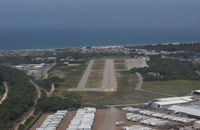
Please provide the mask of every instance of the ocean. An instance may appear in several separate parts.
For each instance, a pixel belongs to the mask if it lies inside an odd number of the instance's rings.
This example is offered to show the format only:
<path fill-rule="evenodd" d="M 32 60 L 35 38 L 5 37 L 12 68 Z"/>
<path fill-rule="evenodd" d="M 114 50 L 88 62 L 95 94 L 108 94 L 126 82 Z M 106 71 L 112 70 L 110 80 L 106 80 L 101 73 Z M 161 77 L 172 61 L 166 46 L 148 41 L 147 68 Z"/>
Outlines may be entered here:
<path fill-rule="evenodd" d="M 190 1 L 186 0 L 138 0 L 58 0 L 60 1 L 50 0 L 0 0 L 0 50 L 10 50 L 33 49 L 65 48 L 89 46 L 101 46 L 124 45 L 137 45 L 152 44 L 172 42 L 200 42 L 200 0 L 194 0 Z"/>
<path fill-rule="evenodd" d="M 9 32 L 9 34 L 1 34 L 0 39 L 1 43 L 0 46 L 0 50 L 14 50 L 35 49 L 39 49 L 62 48 L 82 47 L 87 46 L 105 46 L 126 45 L 140 45 L 164 43 L 173 42 L 199 42 L 200 40 L 199 31 L 193 30 L 187 31 L 189 30 L 144 30 L 140 31 L 128 30 L 91 30 L 93 31 L 88 30 L 84 31 L 85 30 L 73 30 L 69 31 L 51 30 L 53 31 L 26 32 L 21 32 L 16 34 L 13 32 Z"/>

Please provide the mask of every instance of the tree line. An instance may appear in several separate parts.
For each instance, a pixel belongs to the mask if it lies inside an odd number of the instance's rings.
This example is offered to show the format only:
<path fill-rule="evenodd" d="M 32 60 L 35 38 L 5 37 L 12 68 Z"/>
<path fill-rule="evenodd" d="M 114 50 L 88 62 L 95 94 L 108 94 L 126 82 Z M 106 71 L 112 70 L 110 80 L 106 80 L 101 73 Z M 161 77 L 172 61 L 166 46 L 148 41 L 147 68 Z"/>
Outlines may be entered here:
<path fill-rule="evenodd" d="M 147 64 L 150 66 L 145 68 L 134 69 L 131 71 L 136 72 L 140 72 L 143 76 L 144 80 L 181 80 L 200 80 L 200 75 L 195 72 L 196 70 L 200 68 L 200 65 L 195 65 L 190 62 L 186 61 L 182 61 L 170 59 L 163 59 L 159 57 L 161 56 L 153 56 L 149 62 L 148 60 Z M 159 74 L 159 76 L 153 76 L 148 73 L 151 72 Z"/>

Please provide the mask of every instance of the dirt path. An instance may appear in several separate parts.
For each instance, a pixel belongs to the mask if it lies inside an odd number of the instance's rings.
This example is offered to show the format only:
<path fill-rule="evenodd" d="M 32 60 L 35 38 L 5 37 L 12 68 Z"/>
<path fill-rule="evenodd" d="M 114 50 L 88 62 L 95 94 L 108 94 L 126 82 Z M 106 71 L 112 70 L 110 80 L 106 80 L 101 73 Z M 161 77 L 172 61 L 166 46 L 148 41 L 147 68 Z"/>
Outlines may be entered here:
<path fill-rule="evenodd" d="M 36 83 L 31 80 L 30 79 L 30 83 L 35 87 L 37 93 L 37 97 L 35 101 L 39 99 L 40 97 L 41 99 L 41 93 L 40 88 Z"/>
<path fill-rule="evenodd" d="M 3 96 L 0 101 L 0 103 L 1 105 L 3 101 L 7 98 L 8 94 L 8 86 L 7 82 L 3 82 L 3 86 L 5 87 L 5 94 L 4 92 Z"/>
<path fill-rule="evenodd" d="M 136 86 L 136 90 L 141 90 L 142 89 L 143 79 L 142 75 L 140 73 L 136 72 L 137 78 L 138 76 L 138 81 Z"/>
<path fill-rule="evenodd" d="M 107 61 L 106 59 L 106 64 L 104 68 L 104 72 L 103 76 L 102 87 L 105 91 L 115 91 L 117 90 L 117 86 L 115 73 L 114 64 L 112 59 L 108 59 Z"/>
<path fill-rule="evenodd" d="M 115 124 L 118 114 L 117 108 L 116 108 L 112 106 L 110 107 L 112 108 L 110 108 L 106 111 L 104 119 L 98 130 L 115 130 Z"/>
<path fill-rule="evenodd" d="M 133 59 L 128 59 L 127 58 L 126 63 L 128 70 L 129 70 L 133 68 L 141 68 L 148 67 L 147 62 L 146 64 L 146 59 L 142 59 L 132 58 Z"/>
<path fill-rule="evenodd" d="M 147 93 L 154 94 L 162 96 L 168 96 L 169 97 L 174 96 L 176 95 L 171 95 L 167 94 L 159 93 L 151 91 L 145 90 L 142 89 L 143 79 L 142 75 L 140 73 L 136 72 L 137 78 L 138 76 L 138 81 L 136 85 L 136 88 L 134 88 L 138 91 L 144 92 Z"/>
<path fill-rule="evenodd" d="M 36 84 L 31 80 L 30 79 L 30 83 L 35 87 L 36 91 L 37 95 L 36 93 L 36 98 L 35 98 L 33 107 L 31 107 L 25 115 L 24 114 L 21 120 L 20 118 L 20 121 L 14 125 L 14 130 L 18 130 L 18 129 L 21 123 L 23 125 L 26 121 L 26 120 L 32 116 L 35 110 L 35 105 L 36 107 L 37 101 L 40 97 L 41 99 L 41 92 L 39 86 Z"/>
<path fill-rule="evenodd" d="M 51 84 L 51 88 L 50 92 L 47 92 L 47 97 L 51 97 L 51 96 L 55 90 L 55 84 L 53 83 Z"/>
<path fill-rule="evenodd" d="M 71 122 L 71 121 L 74 117 L 75 116 L 77 111 L 69 111 L 62 121 L 57 128 L 57 130 L 66 130 Z"/>
<path fill-rule="evenodd" d="M 53 93 L 55 90 L 55 84 L 53 82 L 51 85 L 51 90 L 49 92 L 42 88 L 39 89 L 42 89 L 44 91 L 47 97 L 51 97 Z"/>

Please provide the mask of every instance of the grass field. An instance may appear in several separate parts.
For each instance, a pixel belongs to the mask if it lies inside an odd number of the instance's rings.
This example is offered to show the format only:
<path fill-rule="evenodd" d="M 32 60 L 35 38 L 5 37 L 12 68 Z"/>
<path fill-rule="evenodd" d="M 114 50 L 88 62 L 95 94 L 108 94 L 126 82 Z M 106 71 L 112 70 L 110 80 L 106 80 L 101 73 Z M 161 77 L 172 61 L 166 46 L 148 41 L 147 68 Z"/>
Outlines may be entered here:
<path fill-rule="evenodd" d="M 122 56 L 106 56 L 95 58 L 96 62 L 97 61 L 108 59 L 120 60 L 124 60 L 128 58 L 130 58 L 130 56 L 126 55 Z"/>
<path fill-rule="evenodd" d="M 115 58 L 114 63 L 125 63 L 125 60 L 120 59 L 116 59 Z"/>
<path fill-rule="evenodd" d="M 78 66 L 59 66 L 54 69 L 56 70 L 53 70 L 50 74 L 50 76 L 54 76 L 58 77 L 65 80 L 64 81 L 64 82 L 59 83 L 59 87 L 58 87 L 59 89 L 63 88 L 61 89 L 65 88 L 63 89 L 67 88 L 65 89 L 69 88 L 73 88 L 77 87 L 78 84 L 86 67 L 86 65 L 82 65 Z"/>
<path fill-rule="evenodd" d="M 88 88 L 98 88 L 102 87 L 103 72 L 92 71 L 90 74 L 85 87 Z"/>
<path fill-rule="evenodd" d="M 104 64 L 105 63 L 105 59 L 95 59 L 94 62 L 94 64 Z"/>
<path fill-rule="evenodd" d="M 171 94 L 171 95 L 175 95 L 179 96 L 189 94 L 192 90 L 199 89 L 200 89 L 200 81 L 190 80 L 172 80 L 170 81 L 146 81 L 144 82 L 142 87 L 144 90 L 148 90 L 160 93 Z"/>
<path fill-rule="evenodd" d="M 93 63 L 92 70 L 103 70 L 104 68 L 104 64 L 102 63 L 95 63 L 94 65 Z"/>
<path fill-rule="evenodd" d="M 136 83 L 136 79 L 137 81 L 136 75 L 127 71 L 122 71 L 124 72 L 118 72 L 116 77 L 117 79 L 118 87 L 118 91 L 116 92 L 109 92 L 111 93 L 105 92 L 73 92 L 79 94 L 82 96 L 82 100 L 83 106 L 92 106 L 97 107 L 99 108 L 109 104 L 116 104 L 141 103 L 146 102 L 154 98 L 158 98 L 162 96 L 160 96 L 152 94 L 148 94 L 134 90 Z M 63 94 L 64 96 L 68 94 L 70 92 L 64 92 Z"/>
<path fill-rule="evenodd" d="M 115 64 L 115 69 L 127 69 L 126 65 L 124 64 Z"/>

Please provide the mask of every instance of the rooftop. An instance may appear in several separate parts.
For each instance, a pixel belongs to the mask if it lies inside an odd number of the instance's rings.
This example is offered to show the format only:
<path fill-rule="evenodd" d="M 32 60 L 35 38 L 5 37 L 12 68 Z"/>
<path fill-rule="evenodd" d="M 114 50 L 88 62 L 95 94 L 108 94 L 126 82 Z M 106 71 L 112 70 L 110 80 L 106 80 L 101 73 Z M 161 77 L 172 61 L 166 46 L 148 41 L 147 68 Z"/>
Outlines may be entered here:
<path fill-rule="evenodd" d="M 168 110 L 170 110 L 180 112 L 185 113 L 189 115 L 195 116 L 199 116 L 200 118 L 200 109 L 196 109 L 182 106 L 174 105 L 168 108 Z"/>

